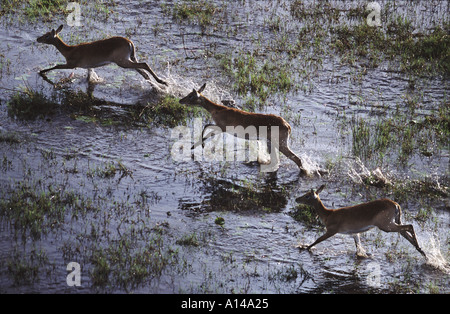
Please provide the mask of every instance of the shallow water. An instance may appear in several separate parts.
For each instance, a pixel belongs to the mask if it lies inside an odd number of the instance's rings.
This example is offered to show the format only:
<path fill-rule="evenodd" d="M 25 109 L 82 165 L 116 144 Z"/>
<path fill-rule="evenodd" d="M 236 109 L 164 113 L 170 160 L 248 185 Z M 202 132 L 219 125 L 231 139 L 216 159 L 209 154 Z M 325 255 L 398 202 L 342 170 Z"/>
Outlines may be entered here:
<path fill-rule="evenodd" d="M 283 115 L 293 128 L 290 148 L 308 162 L 312 171 L 330 162 L 336 165 L 328 176 L 307 178 L 299 176 L 297 166 L 282 155 L 278 173 L 261 173 L 255 162 L 232 162 L 174 161 L 169 154 L 174 142 L 170 128 L 160 125 L 149 126 L 120 123 L 111 126 L 84 120 L 63 110 L 44 119 L 24 120 L 9 116 L 6 104 L 15 91 L 26 87 L 52 96 L 53 89 L 37 75 L 38 70 L 64 60 L 56 49 L 38 44 L 34 40 L 61 21 L 12 22 L 2 17 L 5 27 L 0 32 L 1 78 L 0 132 L 17 134 L 21 143 L 0 142 L 1 173 L 0 194 L 6 200 L 22 183 L 37 191 L 72 192 L 96 209 L 76 214 L 68 208 L 63 220 L 36 239 L 20 231 L 8 219 L 2 219 L 0 226 L 0 291 L 27 293 L 129 292 L 146 293 L 344 293 L 449 292 L 449 224 L 448 197 L 430 197 L 425 193 L 401 203 L 404 213 L 403 222 L 413 224 L 421 247 L 433 258 L 428 263 L 402 236 L 372 230 L 361 236 L 363 247 L 373 255 L 367 259 L 356 259 L 353 238 L 338 234 L 309 252 L 298 251 L 295 245 L 311 243 L 325 231 L 321 225 L 309 226 L 292 218 L 296 206 L 295 197 L 326 182 L 327 186 L 321 197 L 326 206 L 333 208 L 359 203 L 375 197 L 393 197 L 384 190 L 354 182 L 349 174 L 358 164 L 352 153 L 351 130 L 347 119 L 353 116 L 376 121 L 411 94 L 421 96 L 418 116 L 430 114 L 448 95 L 448 79 L 440 77 L 417 79 L 414 93 L 409 87 L 409 78 L 403 73 L 390 70 L 383 64 L 360 77 L 361 66 L 342 65 L 332 54 L 325 54 L 320 67 L 307 80 L 299 79 L 307 88 L 271 97 L 268 105 L 258 110 Z M 66 41 L 78 42 L 79 38 L 94 39 L 109 35 L 127 35 L 134 41 L 140 60 L 144 60 L 171 85 L 164 92 L 180 97 L 207 81 L 206 96 L 216 101 L 233 98 L 240 107 L 246 98 L 236 94 L 229 79 L 211 55 L 238 51 L 256 37 L 268 42 L 272 35 L 265 22 L 274 15 L 289 19 L 289 5 L 282 1 L 249 1 L 227 4 L 222 22 L 214 31 L 188 23 L 178 23 L 165 13 L 158 1 L 132 1 L 116 5 L 108 19 L 86 19 L 79 28 L 65 26 L 62 35 Z M 131 105 L 158 97 L 158 92 L 137 73 L 110 65 L 95 70 L 104 81 L 95 85 L 93 97 L 117 103 Z M 405 164 L 366 165 L 370 171 L 379 166 L 382 172 L 400 180 L 430 180 L 445 187 L 448 182 L 449 146 L 434 149 L 432 156 L 412 155 Z M 395 9 L 408 11 L 415 26 L 430 27 L 449 10 L 443 5 L 430 11 L 404 4 Z M 56 81 L 74 73 L 69 89 L 86 91 L 85 69 L 54 71 L 48 77 Z M 81 287 L 68 286 L 66 265 L 74 261 L 81 265 Z M 146 254 L 150 275 L 138 277 L 139 269 L 130 266 L 149 243 L 153 245 Z M 102 257 L 108 261 L 110 274 L 106 283 L 94 281 Z M 98 113 L 113 112 L 117 121 L 127 121 L 124 108 L 104 106 Z M 415 219 L 424 208 L 433 210 L 426 220 Z M 28 269 L 38 268 L 37 273 L 20 272 L 20 261 Z M 106 176 L 107 165 L 114 165 L 116 173 Z M 190 236 L 197 240 L 184 245 L 181 240 Z M 292 21 L 285 27 L 298 28 L 300 22 Z M 222 226 L 215 222 L 218 217 L 225 219 Z M 131 259 L 123 262 L 116 255 Z"/>

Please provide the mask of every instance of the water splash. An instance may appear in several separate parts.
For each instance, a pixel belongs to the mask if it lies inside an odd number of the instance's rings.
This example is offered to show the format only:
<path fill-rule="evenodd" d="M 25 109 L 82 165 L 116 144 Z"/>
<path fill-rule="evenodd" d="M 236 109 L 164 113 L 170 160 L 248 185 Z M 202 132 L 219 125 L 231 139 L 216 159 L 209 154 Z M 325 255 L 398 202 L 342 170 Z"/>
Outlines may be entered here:
<path fill-rule="evenodd" d="M 185 96 L 194 89 L 199 89 L 201 85 L 205 83 L 208 85 L 203 93 L 204 96 L 208 98 L 212 101 L 218 103 L 225 99 L 233 99 L 229 91 L 219 86 L 214 80 L 210 80 L 206 82 L 197 82 L 193 79 L 184 77 L 178 73 L 172 72 L 170 63 L 168 62 L 166 72 L 165 79 L 168 85 L 164 90 L 165 93 L 170 94 L 176 97 L 183 97 Z"/>
<path fill-rule="evenodd" d="M 371 171 L 367 168 L 358 157 L 353 163 L 346 162 L 349 169 L 347 173 L 352 180 L 354 182 L 358 184 L 365 184 L 382 187 L 391 184 L 391 181 L 387 175 L 383 174 L 380 168 L 377 168 Z"/>
<path fill-rule="evenodd" d="M 320 167 L 319 163 L 311 158 L 308 154 L 305 153 L 299 154 L 302 161 L 302 165 L 304 169 L 308 172 L 312 174 L 319 174 L 326 172 L 325 170 Z"/>
<path fill-rule="evenodd" d="M 442 254 L 440 248 L 440 243 L 439 239 L 435 236 L 431 236 L 427 242 L 426 248 L 427 260 L 426 265 L 432 268 L 440 271 L 450 276 L 450 264 L 446 260 Z"/>

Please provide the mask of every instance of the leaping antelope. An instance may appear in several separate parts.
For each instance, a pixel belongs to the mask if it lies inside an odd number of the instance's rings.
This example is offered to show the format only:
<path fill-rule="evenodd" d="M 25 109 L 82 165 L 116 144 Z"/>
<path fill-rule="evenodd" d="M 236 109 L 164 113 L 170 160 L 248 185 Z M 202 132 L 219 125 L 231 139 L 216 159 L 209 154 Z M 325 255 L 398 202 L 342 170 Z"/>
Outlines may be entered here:
<path fill-rule="evenodd" d="M 361 257 L 367 257 L 365 252 L 360 243 L 359 233 L 367 231 L 373 227 L 377 227 L 383 231 L 388 232 L 398 232 L 406 239 L 426 258 L 428 258 L 419 245 L 412 225 L 401 225 L 401 208 L 399 204 L 389 199 L 381 199 L 357 205 L 335 209 L 327 209 L 320 199 L 319 194 L 325 186 L 324 184 L 315 191 L 313 189 L 295 200 L 299 203 L 306 204 L 314 207 L 320 219 L 326 225 L 326 233 L 320 237 L 314 242 L 305 248 L 308 249 L 338 233 L 345 234 L 353 234 L 357 251 L 357 255 Z M 298 246 L 303 250 L 305 247 Z"/>
<path fill-rule="evenodd" d="M 41 70 L 39 74 L 43 75 L 49 71 L 57 69 L 73 69 L 78 67 L 88 69 L 90 72 L 92 68 L 103 66 L 110 63 L 114 63 L 123 68 L 132 68 L 137 70 L 147 81 L 151 79 L 144 70 L 148 71 L 159 84 L 167 85 L 167 83 L 158 77 L 146 63 L 137 61 L 135 51 L 135 46 L 129 39 L 122 37 L 113 37 L 106 39 L 75 45 L 68 45 L 62 41 L 58 35 L 64 27 L 61 24 L 56 31 L 53 29 L 37 39 L 37 42 L 55 46 L 66 59 L 66 64 L 60 64 L 47 69 Z"/>
<path fill-rule="evenodd" d="M 214 103 L 201 94 L 206 87 L 206 83 L 198 90 L 193 89 L 193 91 L 179 101 L 181 104 L 202 106 L 204 108 L 210 113 L 217 127 L 223 132 L 227 132 L 227 127 L 235 127 L 240 126 L 244 128 L 254 126 L 258 131 L 260 126 L 268 128 L 267 134 L 262 134 L 258 132 L 258 138 L 264 137 L 268 140 L 272 138 L 270 129 L 273 127 L 278 127 L 279 134 L 278 143 L 277 141 L 278 148 L 284 155 L 296 163 L 300 169 L 301 173 L 308 174 L 307 170 L 303 168 L 301 159 L 294 153 L 291 150 L 288 146 L 289 137 L 291 133 L 291 126 L 282 117 L 272 114 L 250 113 L 236 108 L 232 108 L 222 105 Z M 203 134 L 206 128 L 212 125 L 207 125 L 203 131 L 202 136 L 202 141 L 215 133 L 212 132 L 203 138 Z"/>

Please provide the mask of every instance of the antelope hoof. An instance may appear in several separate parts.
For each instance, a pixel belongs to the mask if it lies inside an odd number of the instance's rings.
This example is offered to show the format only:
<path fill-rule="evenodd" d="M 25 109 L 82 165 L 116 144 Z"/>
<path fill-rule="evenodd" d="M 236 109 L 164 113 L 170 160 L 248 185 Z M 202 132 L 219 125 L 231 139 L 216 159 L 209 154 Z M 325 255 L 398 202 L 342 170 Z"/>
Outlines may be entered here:
<path fill-rule="evenodd" d="M 301 175 L 311 177 L 312 175 L 312 173 L 304 168 L 301 167 L 300 169 L 300 173 Z"/>
<path fill-rule="evenodd" d="M 357 258 L 360 259 L 370 258 L 371 256 L 371 254 L 370 253 L 362 252 L 357 252 L 356 255 Z"/>
<path fill-rule="evenodd" d="M 329 173 L 329 171 L 325 169 L 318 169 L 317 171 L 320 176 L 328 175 Z"/>
<path fill-rule="evenodd" d="M 310 248 L 308 245 L 307 245 L 299 243 L 300 244 L 295 245 L 295 248 L 297 248 L 302 251 L 304 250 L 308 250 L 309 252 Z"/>

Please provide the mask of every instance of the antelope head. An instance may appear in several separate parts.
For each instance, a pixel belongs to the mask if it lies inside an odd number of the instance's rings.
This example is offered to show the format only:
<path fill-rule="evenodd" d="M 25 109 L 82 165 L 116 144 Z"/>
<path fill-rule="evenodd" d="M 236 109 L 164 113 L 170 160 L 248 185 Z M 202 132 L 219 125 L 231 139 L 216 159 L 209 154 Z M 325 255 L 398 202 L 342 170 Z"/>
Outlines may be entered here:
<path fill-rule="evenodd" d="M 60 32 L 63 28 L 63 25 L 60 25 L 56 31 L 53 29 L 45 34 L 38 38 L 37 37 L 37 42 L 47 44 L 54 44 L 57 37 Z"/>
<path fill-rule="evenodd" d="M 296 197 L 296 202 L 299 203 L 308 205 L 313 206 L 319 198 L 319 194 L 325 187 L 325 185 L 321 185 L 317 190 L 312 189 L 305 194 L 297 198 Z"/>
<path fill-rule="evenodd" d="M 193 89 L 193 91 L 179 101 L 181 105 L 182 104 L 199 105 L 201 104 L 201 94 L 205 88 L 206 86 L 206 82 L 205 84 L 204 84 L 197 90 Z"/>

